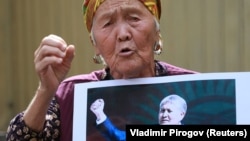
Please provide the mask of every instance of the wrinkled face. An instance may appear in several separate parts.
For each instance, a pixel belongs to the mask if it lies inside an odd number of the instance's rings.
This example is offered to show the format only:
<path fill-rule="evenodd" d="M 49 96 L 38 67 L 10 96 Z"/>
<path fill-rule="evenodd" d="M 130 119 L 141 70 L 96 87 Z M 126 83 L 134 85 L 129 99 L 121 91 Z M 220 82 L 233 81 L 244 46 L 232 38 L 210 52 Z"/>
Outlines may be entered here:
<path fill-rule="evenodd" d="M 92 29 L 93 37 L 95 44 L 94 43 L 96 54 L 101 54 L 109 67 L 112 76 L 117 79 L 120 78 L 130 78 L 141 77 L 154 76 L 154 55 L 153 50 L 154 44 L 158 41 L 159 35 L 159 31 L 157 31 L 155 22 L 154 17 L 144 5 L 140 1 L 136 0 L 105 0 L 100 6 L 97 10 L 94 17 Z"/>
<path fill-rule="evenodd" d="M 181 123 L 181 121 L 183 118 L 185 114 L 184 112 L 183 112 L 175 105 L 172 103 L 168 102 L 164 104 L 160 107 L 158 118 L 160 126 L 161 125 L 169 125 L 167 124 L 177 125 Z"/>

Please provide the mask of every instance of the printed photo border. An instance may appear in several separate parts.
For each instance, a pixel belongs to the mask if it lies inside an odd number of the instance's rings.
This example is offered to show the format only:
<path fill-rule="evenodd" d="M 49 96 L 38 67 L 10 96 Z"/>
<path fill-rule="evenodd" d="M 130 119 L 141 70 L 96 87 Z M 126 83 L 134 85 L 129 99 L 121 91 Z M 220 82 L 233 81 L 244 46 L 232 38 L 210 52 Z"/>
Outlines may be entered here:
<path fill-rule="evenodd" d="M 186 100 L 187 104 L 187 112 L 182 122 L 186 125 L 197 124 L 250 124 L 250 114 L 249 110 L 250 104 L 249 100 L 250 98 L 249 86 L 250 82 L 250 72 L 229 72 L 225 73 L 206 73 L 186 75 L 133 79 L 119 80 L 112 80 L 75 84 L 74 104 L 73 127 L 73 141 L 92 140 L 101 140 L 101 136 L 95 128 L 95 122 L 96 118 L 89 108 L 92 102 L 99 98 L 103 99 L 105 102 L 104 110 L 108 117 L 117 127 L 124 131 L 125 124 L 158 124 L 159 102 L 165 97 L 172 94 L 177 94 Z"/>

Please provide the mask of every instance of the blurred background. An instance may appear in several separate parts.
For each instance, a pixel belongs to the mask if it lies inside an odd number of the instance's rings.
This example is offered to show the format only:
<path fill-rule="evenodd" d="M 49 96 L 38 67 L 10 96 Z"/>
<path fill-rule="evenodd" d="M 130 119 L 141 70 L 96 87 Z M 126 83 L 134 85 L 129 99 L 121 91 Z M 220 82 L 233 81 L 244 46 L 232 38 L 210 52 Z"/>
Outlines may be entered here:
<path fill-rule="evenodd" d="M 0 0 L 0 64 L 1 68 L 0 73 L 0 134 L 5 134 L 9 121 L 18 113 L 26 108 L 33 96 L 38 84 L 38 79 L 34 70 L 33 59 L 33 55 L 42 38 L 50 34 L 56 34 L 62 37 L 69 44 L 74 44 L 76 47 L 76 54 L 69 76 L 81 73 L 88 73 L 93 70 L 102 68 L 103 66 L 94 64 L 92 60 L 94 53 L 93 48 L 89 40 L 89 35 L 85 27 L 82 14 L 82 4 L 83 0 L 15 0 Z M 163 52 L 160 56 L 156 56 L 156 58 L 184 68 L 190 69 L 205 73 L 210 72 L 227 72 L 250 71 L 250 66 L 249 62 L 250 58 L 250 0 L 162 0 L 162 6 L 161 31 L 163 38 Z"/>

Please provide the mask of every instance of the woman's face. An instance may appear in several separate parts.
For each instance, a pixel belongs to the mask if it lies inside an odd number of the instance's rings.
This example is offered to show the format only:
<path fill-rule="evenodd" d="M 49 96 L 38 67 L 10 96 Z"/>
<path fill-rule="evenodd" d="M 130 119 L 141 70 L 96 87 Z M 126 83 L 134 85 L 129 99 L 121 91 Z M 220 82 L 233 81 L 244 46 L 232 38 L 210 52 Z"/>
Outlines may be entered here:
<path fill-rule="evenodd" d="M 101 4 L 96 12 L 94 17 L 92 29 L 95 49 L 96 49 L 96 54 L 101 54 L 109 67 L 112 76 L 117 79 L 120 78 L 125 78 L 146 77 L 155 75 L 154 68 L 154 55 L 153 51 L 154 45 L 158 40 L 159 36 L 159 31 L 157 31 L 155 22 L 154 17 L 144 5 L 144 4 L 137 0 L 106 0 Z"/>
<path fill-rule="evenodd" d="M 164 104 L 160 107 L 158 118 L 160 126 L 161 125 L 170 125 L 168 124 L 176 125 L 180 124 L 182 119 L 184 118 L 185 113 L 180 110 L 175 104 L 168 102 Z"/>

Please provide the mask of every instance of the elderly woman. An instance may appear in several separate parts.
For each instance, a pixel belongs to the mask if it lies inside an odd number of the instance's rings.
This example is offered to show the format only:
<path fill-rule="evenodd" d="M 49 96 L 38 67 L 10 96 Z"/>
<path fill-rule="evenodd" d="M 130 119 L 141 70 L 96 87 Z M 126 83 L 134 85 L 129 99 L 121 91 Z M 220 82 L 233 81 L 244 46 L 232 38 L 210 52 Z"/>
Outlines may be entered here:
<path fill-rule="evenodd" d="M 70 69 L 75 49 L 73 45 L 68 45 L 61 37 L 54 35 L 50 35 L 42 39 L 40 45 L 34 53 L 34 57 L 35 69 L 40 79 L 39 85 L 33 99 L 25 111 L 20 113 L 12 119 L 9 125 L 7 133 L 7 140 L 28 140 L 32 139 L 55 140 L 67 141 L 72 140 L 73 104 L 74 84 L 93 81 L 100 81 L 116 79 L 122 79 L 165 76 L 175 75 L 190 74 L 197 73 L 194 71 L 183 69 L 154 59 L 154 54 L 161 54 L 162 46 L 161 36 L 159 26 L 159 22 L 161 14 L 161 5 L 160 0 L 86 0 L 83 5 L 84 16 L 87 28 L 90 34 L 91 40 L 95 49 L 95 54 L 94 61 L 97 63 L 104 63 L 106 67 L 102 70 L 96 70 L 89 74 L 85 74 L 74 76 L 64 80 L 65 77 Z"/>

